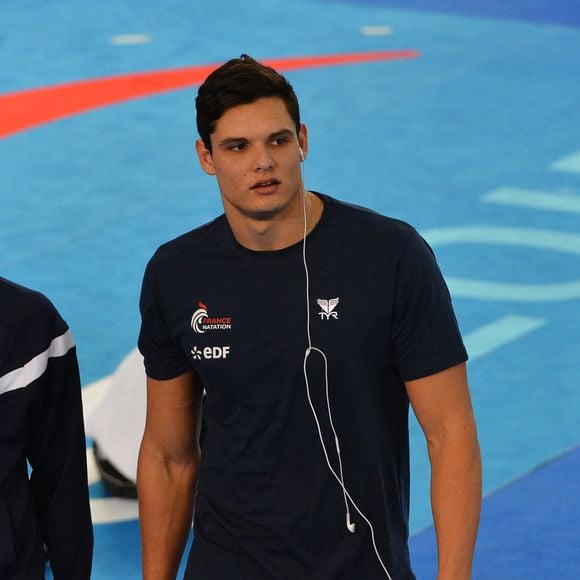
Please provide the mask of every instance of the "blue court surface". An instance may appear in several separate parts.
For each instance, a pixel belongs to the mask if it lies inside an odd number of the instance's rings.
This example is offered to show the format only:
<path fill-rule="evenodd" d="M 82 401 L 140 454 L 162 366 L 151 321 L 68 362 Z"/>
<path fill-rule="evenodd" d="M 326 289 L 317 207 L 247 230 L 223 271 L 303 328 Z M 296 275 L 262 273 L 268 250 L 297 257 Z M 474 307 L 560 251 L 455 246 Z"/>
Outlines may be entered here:
<path fill-rule="evenodd" d="M 259 59 L 283 59 L 414 50 L 414 58 L 392 58 L 294 68 L 286 73 L 297 91 L 310 137 L 310 154 L 304 170 L 308 187 L 413 223 L 432 245 L 449 285 L 470 356 L 470 379 L 484 462 L 484 507 L 473 578 L 484 579 L 580 578 L 580 106 L 580 12 L 575 0 L 529 1 L 249 0 L 241 5 L 224 0 L 196 3 L 183 0 L 154 1 L 6 0 L 0 10 L 0 164 L 0 274 L 49 295 L 72 328 L 78 346 L 84 390 L 93 393 L 135 344 L 139 326 L 138 297 L 144 265 L 159 244 L 222 213 L 217 187 L 199 168 L 194 154 L 196 80 L 131 97 L 129 89 L 84 110 L 76 101 L 78 84 L 151 72 L 157 83 L 165 70 L 203 68 L 246 52 Z M 92 476 L 91 494 L 95 519 L 95 580 L 140 578 L 138 526 L 135 503 L 107 497 L 100 482 Z M 418 578 L 435 578 L 435 549 L 428 493 L 428 464 L 422 435 L 412 419 L 412 480 L 411 551 Z M 59 88 L 58 99 L 44 99 L 48 87 Z M 47 118 L 27 125 L 27 118 Z"/>

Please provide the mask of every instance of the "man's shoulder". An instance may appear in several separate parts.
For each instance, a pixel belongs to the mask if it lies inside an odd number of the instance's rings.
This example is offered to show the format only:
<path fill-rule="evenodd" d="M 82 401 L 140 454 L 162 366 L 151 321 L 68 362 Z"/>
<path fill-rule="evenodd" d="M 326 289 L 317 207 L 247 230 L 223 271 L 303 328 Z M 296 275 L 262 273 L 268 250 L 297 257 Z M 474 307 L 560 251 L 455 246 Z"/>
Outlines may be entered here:
<path fill-rule="evenodd" d="M 43 293 L 20 285 L 0 277 L 0 354 L 0 375 L 27 362 L 32 357 L 46 349 L 53 339 L 67 331 L 68 327 L 50 300 Z"/>
<path fill-rule="evenodd" d="M 360 233 L 366 240 L 373 237 L 386 238 L 392 241 L 398 241 L 404 244 L 408 239 L 418 236 L 417 232 L 413 226 L 403 220 L 383 214 L 371 208 L 324 196 L 334 217 L 338 221 L 341 228 L 351 235 Z"/>
<path fill-rule="evenodd" d="M 60 317 L 53 303 L 41 292 L 18 284 L 9 280 L 0 277 L 0 320 L 5 321 L 10 321 L 14 324 L 20 322 L 24 324 L 28 321 L 39 321 L 37 320 L 51 321 Z"/>
<path fill-rule="evenodd" d="M 169 266 L 179 262 L 187 257 L 187 261 L 194 260 L 197 256 L 201 257 L 206 256 L 215 246 L 220 244 L 226 225 L 225 215 L 222 215 L 207 223 L 197 227 L 162 244 L 155 252 L 150 260 L 150 264 L 160 267 Z"/>

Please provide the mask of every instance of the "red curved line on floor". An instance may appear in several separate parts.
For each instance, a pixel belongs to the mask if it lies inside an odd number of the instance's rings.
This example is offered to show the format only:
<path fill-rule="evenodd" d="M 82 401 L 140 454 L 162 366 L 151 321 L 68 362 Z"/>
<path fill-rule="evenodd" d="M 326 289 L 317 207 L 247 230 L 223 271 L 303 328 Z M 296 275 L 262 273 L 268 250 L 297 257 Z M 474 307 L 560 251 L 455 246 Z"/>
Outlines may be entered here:
<path fill-rule="evenodd" d="M 73 82 L 0 95 L 0 139 L 33 128 L 40 125 L 128 100 L 179 89 L 202 83 L 205 79 L 218 65 L 205 65 L 191 67 L 131 74 Z M 273 59 L 262 61 L 282 72 L 291 70 L 384 60 L 394 60 L 416 58 L 420 53 L 414 50 L 402 50 L 347 54 Z"/>

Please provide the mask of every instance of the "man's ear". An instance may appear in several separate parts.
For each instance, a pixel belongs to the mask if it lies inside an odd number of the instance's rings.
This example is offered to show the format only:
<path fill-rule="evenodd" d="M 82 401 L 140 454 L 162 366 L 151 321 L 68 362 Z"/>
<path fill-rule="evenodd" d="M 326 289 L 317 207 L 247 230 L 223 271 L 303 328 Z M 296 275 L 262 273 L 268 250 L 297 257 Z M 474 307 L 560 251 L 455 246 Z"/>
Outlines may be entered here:
<path fill-rule="evenodd" d="M 215 175 L 215 171 L 211 152 L 207 149 L 202 139 L 198 139 L 195 144 L 199 162 L 202 169 L 206 174 L 211 175 Z"/>
<path fill-rule="evenodd" d="M 300 124 L 300 130 L 298 134 L 298 138 L 299 146 L 302 152 L 304 159 L 308 156 L 308 131 L 306 125 L 303 123 Z"/>

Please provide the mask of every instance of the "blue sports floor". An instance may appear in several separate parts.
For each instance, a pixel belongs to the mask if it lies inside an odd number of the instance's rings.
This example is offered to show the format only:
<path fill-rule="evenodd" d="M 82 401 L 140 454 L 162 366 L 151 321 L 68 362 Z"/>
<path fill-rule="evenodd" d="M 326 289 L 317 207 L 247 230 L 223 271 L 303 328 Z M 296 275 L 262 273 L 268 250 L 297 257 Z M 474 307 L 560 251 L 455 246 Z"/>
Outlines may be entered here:
<path fill-rule="evenodd" d="M 484 461 L 484 509 L 474 568 L 474 579 L 580 579 L 580 14 L 576 0 L 476 0 L 467 3 L 456 0 L 248 0 L 242 4 L 219 0 L 210 2 L 105 0 L 88 4 L 79 0 L 3 0 L 0 9 L 0 133 L 0 216 L 0 275 L 48 294 L 72 328 L 77 342 L 85 390 L 109 375 L 135 344 L 139 321 L 137 303 L 142 273 L 147 260 L 158 245 L 222 212 L 215 183 L 199 170 L 194 154 L 196 83 L 134 99 L 116 97 L 112 104 L 26 126 L 25 118 L 44 114 L 49 107 L 76 112 L 72 88 L 76 82 L 220 63 L 243 52 L 265 59 L 413 50 L 416 57 L 294 69 L 287 73 L 301 100 L 303 117 L 309 128 L 310 153 L 306 168 L 306 186 L 413 223 L 433 245 L 450 288 L 471 358 L 470 379 Z M 108 498 L 95 477 L 91 489 L 95 519 L 94 579 L 139 579 L 139 538 L 134 504 Z M 428 498 L 428 468 L 422 435 L 413 420 L 412 556 L 419 580 L 435 578 L 435 547 Z M 41 88 L 62 87 L 56 104 L 45 99 Z"/>

